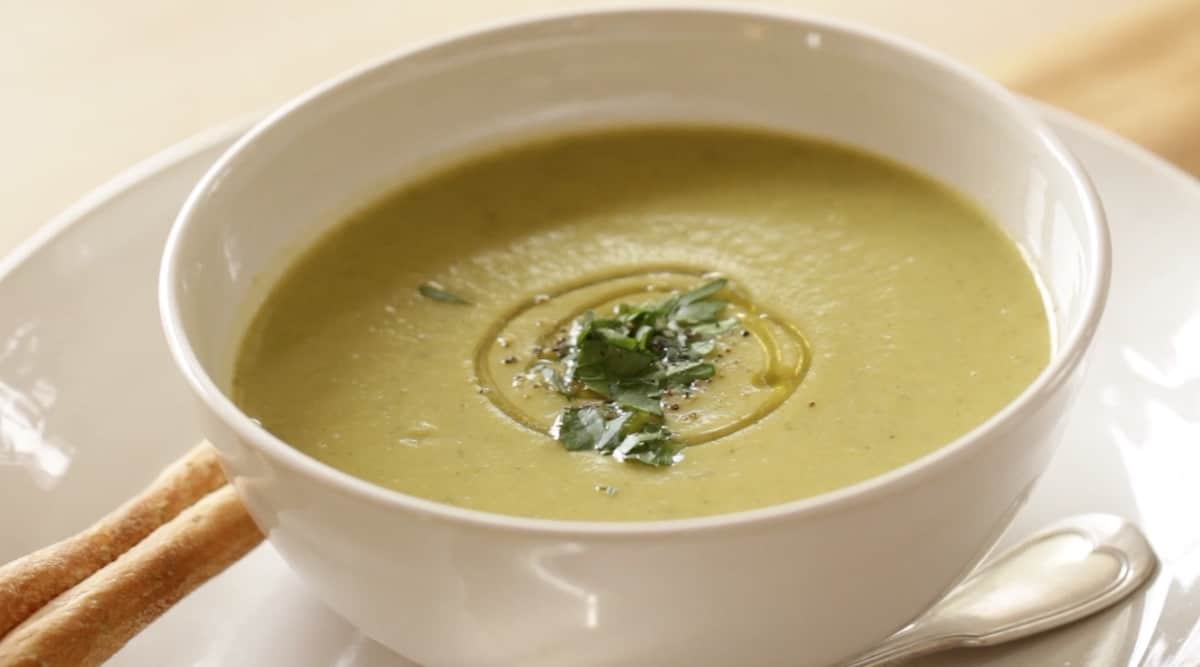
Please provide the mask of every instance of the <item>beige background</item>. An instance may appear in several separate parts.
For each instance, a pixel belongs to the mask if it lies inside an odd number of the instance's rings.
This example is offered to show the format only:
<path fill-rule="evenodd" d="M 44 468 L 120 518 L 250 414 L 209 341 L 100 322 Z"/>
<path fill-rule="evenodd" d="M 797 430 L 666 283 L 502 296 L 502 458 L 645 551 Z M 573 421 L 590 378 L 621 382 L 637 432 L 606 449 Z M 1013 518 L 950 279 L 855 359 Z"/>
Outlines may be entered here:
<path fill-rule="evenodd" d="M 0 252 L 6 251 L 79 197 L 133 163 L 203 129 L 264 109 L 356 64 L 420 40 L 489 20 L 548 9 L 632 3 L 570 0 L 323 0 L 3 0 L 0 4 L 0 96 Z M 757 4 L 809 11 L 857 21 L 912 38 L 991 72 L 1065 32 L 1077 31 L 1154 0 L 763 0 Z"/>

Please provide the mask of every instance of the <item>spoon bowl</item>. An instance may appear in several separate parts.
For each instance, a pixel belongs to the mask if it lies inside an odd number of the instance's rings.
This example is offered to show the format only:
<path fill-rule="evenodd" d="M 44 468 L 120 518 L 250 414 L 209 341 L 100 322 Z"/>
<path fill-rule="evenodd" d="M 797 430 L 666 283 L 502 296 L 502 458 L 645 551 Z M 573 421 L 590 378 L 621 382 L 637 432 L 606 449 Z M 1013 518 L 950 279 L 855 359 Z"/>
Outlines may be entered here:
<path fill-rule="evenodd" d="M 1147 581 L 1157 568 L 1157 559 L 1151 546 L 1136 526 L 1118 517 L 1105 514 L 1086 514 L 1069 518 L 1053 524 L 979 568 L 924 615 L 872 651 L 844 664 L 844 667 L 876 667 L 951 648 L 989 646 L 1031 636 L 1081 619 L 1123 600 Z"/>

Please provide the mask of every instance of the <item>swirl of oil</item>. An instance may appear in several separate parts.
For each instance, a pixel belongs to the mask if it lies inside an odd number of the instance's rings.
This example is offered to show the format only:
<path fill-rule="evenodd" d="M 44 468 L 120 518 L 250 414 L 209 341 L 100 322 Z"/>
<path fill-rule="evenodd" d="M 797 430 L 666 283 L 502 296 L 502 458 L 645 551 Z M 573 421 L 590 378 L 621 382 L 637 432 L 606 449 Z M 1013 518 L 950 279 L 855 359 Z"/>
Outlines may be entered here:
<path fill-rule="evenodd" d="M 535 308 L 576 295 L 585 296 L 564 314 L 550 320 L 536 319 L 531 341 L 533 349 L 548 350 L 579 315 L 619 300 L 644 299 L 649 294 L 695 287 L 697 281 L 713 275 L 710 271 L 695 267 L 676 265 L 657 265 L 630 270 L 619 270 L 562 285 L 550 292 L 523 300 L 507 311 L 487 333 L 476 349 L 474 366 L 481 388 L 498 410 L 519 425 L 539 433 L 547 433 L 554 416 L 568 403 L 562 396 L 548 403 L 545 396 L 533 397 L 520 391 L 518 376 L 524 376 L 538 359 L 516 367 L 511 361 L 516 358 L 509 354 L 513 342 L 505 333 L 514 323 L 527 319 Z M 758 395 L 764 395 L 752 408 L 726 418 L 673 429 L 680 441 L 689 446 L 699 445 L 738 431 L 764 418 L 785 402 L 799 385 L 810 367 L 812 356 L 809 342 L 799 327 L 774 311 L 757 304 L 735 279 L 720 295 L 730 306 L 741 327 L 758 349 L 759 364 L 749 380 Z"/>

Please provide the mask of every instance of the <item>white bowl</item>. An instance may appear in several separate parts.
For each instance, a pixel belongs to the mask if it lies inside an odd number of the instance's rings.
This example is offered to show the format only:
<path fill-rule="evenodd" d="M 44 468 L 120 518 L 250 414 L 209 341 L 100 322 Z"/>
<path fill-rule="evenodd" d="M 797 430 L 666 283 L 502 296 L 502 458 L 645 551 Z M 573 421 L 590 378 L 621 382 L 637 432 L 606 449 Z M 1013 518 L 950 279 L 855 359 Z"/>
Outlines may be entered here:
<path fill-rule="evenodd" d="M 331 82 L 269 116 L 226 153 L 191 194 L 171 234 L 161 270 L 161 309 L 171 351 L 200 400 L 209 437 L 223 454 L 227 473 L 272 544 L 316 594 L 371 637 L 425 665 L 742 664 L 752 655 L 795 666 L 827 664 L 867 649 L 929 606 L 985 554 L 1046 465 L 1080 376 L 1080 363 L 1101 315 L 1110 271 L 1107 233 L 1096 195 L 1076 162 L 1025 105 L 988 80 L 914 45 L 848 25 L 771 11 L 673 8 L 563 14 L 500 25 L 413 49 Z M 1019 242 L 1039 274 L 1053 304 L 1056 345 L 1051 364 L 1019 397 L 972 433 L 890 474 L 817 497 L 737 514 L 662 522 L 598 523 L 516 518 L 457 508 L 377 487 L 319 463 L 255 426 L 227 397 L 233 354 L 245 323 L 286 258 L 365 202 L 438 163 L 515 135 L 652 120 L 714 122 L 763 126 L 838 140 L 905 162 L 973 197 Z"/>

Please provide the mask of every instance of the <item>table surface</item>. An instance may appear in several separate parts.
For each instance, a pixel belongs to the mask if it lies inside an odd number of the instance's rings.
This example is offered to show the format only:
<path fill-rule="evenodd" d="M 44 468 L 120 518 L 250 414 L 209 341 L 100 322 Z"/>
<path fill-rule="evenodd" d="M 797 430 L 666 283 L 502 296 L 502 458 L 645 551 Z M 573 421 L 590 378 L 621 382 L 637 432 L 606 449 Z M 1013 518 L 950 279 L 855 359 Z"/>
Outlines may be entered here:
<path fill-rule="evenodd" d="M 565 0 L 440 0 L 434 3 L 387 0 L 253 0 L 105 0 L 0 3 L 0 83 L 5 114 L 0 133 L 0 252 L 5 252 L 74 201 L 121 170 L 171 144 L 207 128 L 262 111 L 350 67 L 420 40 L 489 20 L 557 8 L 626 5 L 630 2 Z M 1008 80 L 1017 89 L 1085 113 L 1099 104 L 1124 120 L 1129 135 L 1148 125 L 1174 127 L 1145 117 L 1145 108 L 1111 94 L 1099 101 L 1077 85 L 1108 71 L 1064 57 L 1085 52 L 1126 73 L 1145 70 L 1144 58 L 1162 57 L 1162 26 L 1175 27 L 1177 45 L 1200 46 L 1200 0 L 975 0 L 953 4 L 938 0 L 760 0 L 755 4 L 807 11 L 855 21 L 909 37 Z M 1112 32 L 1160 6 L 1184 7 L 1194 32 L 1181 31 L 1178 13 L 1131 38 Z M 1200 132 L 1191 102 L 1200 108 L 1200 75 L 1188 86 L 1173 86 L 1172 96 L 1191 95 L 1186 101 L 1170 100 L 1173 122 Z M 1152 68 L 1172 75 L 1168 83 L 1186 82 L 1193 71 L 1172 56 L 1173 68 Z M 1160 135 L 1145 142 L 1165 153 L 1180 142 Z M 1072 48 L 1064 53 L 1062 34 L 1103 36 L 1099 39 L 1066 41 Z M 1128 67 L 1129 53 L 1143 59 Z"/>

